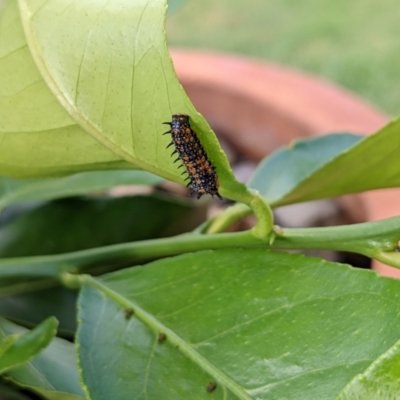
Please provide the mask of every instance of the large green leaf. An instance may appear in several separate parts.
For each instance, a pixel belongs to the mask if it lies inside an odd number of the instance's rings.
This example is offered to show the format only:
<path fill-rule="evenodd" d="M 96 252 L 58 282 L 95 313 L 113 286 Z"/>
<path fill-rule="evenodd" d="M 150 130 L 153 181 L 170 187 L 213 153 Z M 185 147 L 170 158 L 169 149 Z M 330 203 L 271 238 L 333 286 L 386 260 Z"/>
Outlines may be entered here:
<path fill-rule="evenodd" d="M 207 390 L 216 387 L 211 396 L 219 399 L 305 399 L 334 399 L 356 375 L 363 372 L 398 341 L 400 325 L 400 282 L 318 259 L 295 255 L 274 253 L 258 250 L 230 250 L 195 253 L 155 262 L 144 267 L 125 270 L 97 279 L 87 278 L 79 302 L 80 327 L 78 331 L 79 355 L 83 380 L 93 400 L 116 398 L 209 399 L 211 395 Z M 399 380 L 399 371 L 393 375 Z"/>
<path fill-rule="evenodd" d="M 29 177 L 50 176 L 86 170 L 113 168 L 133 168 L 131 164 L 123 160 L 84 131 L 62 107 L 47 86 L 35 65 L 21 25 L 21 17 L 18 9 L 17 0 L 8 0 L 7 5 L 1 14 L 0 25 L 0 175 Z"/>
<path fill-rule="evenodd" d="M 103 191 L 119 185 L 156 185 L 162 182 L 162 179 L 154 175 L 144 171 L 128 171 L 112 171 L 90 172 L 80 173 L 57 179 L 45 179 L 41 180 L 37 179 L 22 180 L 0 177 L 0 210 L 9 205 L 17 203 L 22 203 L 30 201 L 55 199 L 80 195 L 90 194 L 94 192 Z"/>
<path fill-rule="evenodd" d="M 47 347 L 55 335 L 57 327 L 57 321 L 55 318 L 51 317 L 47 319 L 30 331 L 21 332 L 18 326 L 0 317 L 0 373 L 7 371 L 25 363 L 39 354 L 43 349 Z"/>
<path fill-rule="evenodd" d="M 397 150 L 400 146 L 400 119 L 392 122 L 373 135 L 363 138 L 355 135 L 343 134 L 330 135 L 296 142 L 290 147 L 278 151 L 263 161 L 249 183 L 251 187 L 258 190 L 275 206 L 342 195 L 376 189 L 400 186 L 400 164 Z"/>
<path fill-rule="evenodd" d="M 16 384 L 42 394 L 46 399 L 53 400 L 79 400 L 85 397 L 79 383 L 78 371 L 76 361 L 75 348 L 73 344 L 63 339 L 58 338 L 54 338 L 50 344 L 44 351 L 31 361 L 21 366 L 8 371 L 7 378 L 11 380 Z M 16 333 L 23 333 L 28 330 L 13 324 L 11 332 Z"/>
<path fill-rule="evenodd" d="M 166 148 L 171 139 L 161 134 L 167 129 L 161 123 L 171 120 L 172 113 L 187 113 L 203 145 L 217 168 L 222 190 L 245 192 L 245 187 L 235 180 L 227 159 L 221 149 L 215 136 L 202 116 L 197 113 L 178 81 L 166 48 L 164 28 L 166 9 L 166 0 L 143 0 L 134 2 L 126 0 L 106 1 L 74 0 L 67 5 L 61 0 L 18 1 L 24 33 L 21 28 L 15 0 L 10 0 L 1 20 L 0 32 L 6 32 L 13 40 L 0 42 L 0 85 L 2 98 L 0 131 L 3 136 L 0 149 L 0 172 L 10 175 L 27 176 L 41 176 L 87 169 L 117 168 L 126 167 L 142 168 L 182 184 L 184 179 Z"/>

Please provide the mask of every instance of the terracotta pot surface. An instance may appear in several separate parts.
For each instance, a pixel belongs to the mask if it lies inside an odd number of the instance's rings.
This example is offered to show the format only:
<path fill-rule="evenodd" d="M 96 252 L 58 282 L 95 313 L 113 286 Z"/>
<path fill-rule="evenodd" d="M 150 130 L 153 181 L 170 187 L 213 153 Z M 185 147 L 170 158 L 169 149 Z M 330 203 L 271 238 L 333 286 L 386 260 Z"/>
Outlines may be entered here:
<path fill-rule="evenodd" d="M 249 158 L 258 161 L 275 149 L 290 142 L 296 138 L 318 135 L 335 132 L 348 132 L 366 134 L 374 133 L 388 122 L 388 117 L 381 111 L 352 93 L 316 77 L 276 65 L 239 56 L 197 51 L 190 51 L 174 49 L 171 53 L 178 77 L 196 107 L 206 118 L 212 127 L 225 136 Z M 376 220 L 386 218 L 400 214 L 400 189 L 387 189 L 345 197 L 344 201 L 347 205 L 363 203 L 365 220 Z M 373 268 L 384 274 L 400 277 L 400 271 L 374 261 Z"/>

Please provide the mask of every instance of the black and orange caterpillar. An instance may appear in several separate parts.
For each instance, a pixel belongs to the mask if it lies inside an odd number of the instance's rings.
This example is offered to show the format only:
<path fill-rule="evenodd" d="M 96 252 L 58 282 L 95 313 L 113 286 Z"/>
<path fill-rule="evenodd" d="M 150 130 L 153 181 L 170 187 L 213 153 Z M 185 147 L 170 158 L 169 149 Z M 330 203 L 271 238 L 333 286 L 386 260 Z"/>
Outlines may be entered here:
<path fill-rule="evenodd" d="M 189 182 L 187 186 L 192 188 L 191 194 L 196 193 L 198 199 L 204 195 L 209 193 L 212 197 L 215 195 L 222 200 L 218 191 L 219 185 L 219 181 L 215 171 L 215 167 L 211 163 L 195 132 L 191 128 L 188 115 L 184 114 L 174 114 L 172 117 L 172 122 L 163 122 L 171 126 L 171 129 L 163 134 L 171 133 L 172 141 L 167 147 L 174 145 L 176 150 L 171 154 L 178 154 L 178 158 L 173 162 L 182 161 L 187 173 Z"/>

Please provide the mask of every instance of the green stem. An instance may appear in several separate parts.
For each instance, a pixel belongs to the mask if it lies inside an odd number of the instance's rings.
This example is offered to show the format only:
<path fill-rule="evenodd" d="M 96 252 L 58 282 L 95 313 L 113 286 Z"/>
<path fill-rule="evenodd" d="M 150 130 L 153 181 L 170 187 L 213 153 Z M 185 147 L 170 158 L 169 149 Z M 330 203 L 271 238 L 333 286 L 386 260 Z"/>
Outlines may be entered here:
<path fill-rule="evenodd" d="M 315 228 L 291 229 L 284 229 L 277 233 L 276 241 L 273 244 L 272 248 L 289 249 L 315 249 L 345 251 L 363 254 L 372 257 L 382 252 L 396 252 L 398 248 L 398 242 L 400 238 L 400 217 L 396 217 L 380 221 L 342 226 Z"/>
<path fill-rule="evenodd" d="M 376 258 L 393 266 L 400 268 L 400 259 L 398 251 L 398 242 L 400 238 L 400 216 L 382 221 L 326 228 L 288 229 L 275 228 L 273 234 L 276 240 L 261 239 L 255 236 L 252 230 L 244 232 L 209 235 L 187 234 L 170 238 L 141 241 L 108 246 L 59 255 L 6 259 L 0 260 L 0 278 L 15 277 L 24 278 L 33 277 L 52 277 L 60 279 L 66 271 L 74 273 L 92 270 L 101 266 L 106 266 L 110 269 L 115 269 L 115 265 L 122 266 L 127 266 L 158 258 L 172 256 L 180 254 L 208 249 L 237 248 L 294 249 L 314 249 L 335 250 L 353 252 Z"/>
<path fill-rule="evenodd" d="M 52 278 L 47 278 L 43 279 L 40 279 L 32 281 L 25 282 L 10 283 L 10 285 L 0 288 L 0 298 L 5 297 L 42 290 L 52 288 L 59 286 L 59 281 Z"/>
<path fill-rule="evenodd" d="M 232 200 L 242 203 L 250 208 L 257 218 L 257 224 L 252 230 L 255 236 L 261 239 L 267 239 L 273 229 L 273 214 L 271 208 L 264 198 L 260 195 L 258 191 L 253 190 L 246 187 L 242 184 L 239 184 L 245 188 L 245 190 L 231 191 L 225 189 L 223 192 L 221 189 L 221 194 Z M 224 221 L 224 218 L 221 218 L 222 226 L 216 225 L 217 231 L 220 231 L 222 227 L 227 226 L 228 221 Z M 235 217 L 228 213 L 227 218 Z M 242 213 L 245 213 L 244 208 Z"/>
<path fill-rule="evenodd" d="M 253 191 L 253 198 L 250 204 L 251 209 L 252 209 L 257 219 L 257 224 L 252 230 L 252 231 L 256 237 L 262 239 L 266 239 L 273 229 L 273 215 L 272 211 L 270 207 L 264 198 L 260 195 L 258 191 Z"/>
<path fill-rule="evenodd" d="M 397 268 L 400 268 L 400 253 L 397 251 L 392 251 L 390 252 L 378 252 L 374 254 L 374 258 L 383 263 Z"/>
<path fill-rule="evenodd" d="M 60 278 L 65 272 L 76 273 L 97 268 L 101 265 L 108 265 L 110 269 L 114 268 L 115 264 L 124 265 L 137 263 L 153 259 L 206 249 L 214 249 L 232 247 L 251 247 L 255 237 L 249 232 L 239 232 L 241 233 L 212 235 L 187 234 L 169 238 L 148 240 L 108 246 L 57 255 L 4 259 L 0 260 L 0 278 L 21 277 L 42 277 L 46 278 L 53 277 Z"/>
<path fill-rule="evenodd" d="M 218 215 L 213 218 L 205 229 L 205 233 L 214 234 L 224 232 L 231 227 L 234 223 L 251 214 L 252 214 L 252 210 L 247 206 L 241 203 L 237 203 L 232 206 L 227 208 Z"/>

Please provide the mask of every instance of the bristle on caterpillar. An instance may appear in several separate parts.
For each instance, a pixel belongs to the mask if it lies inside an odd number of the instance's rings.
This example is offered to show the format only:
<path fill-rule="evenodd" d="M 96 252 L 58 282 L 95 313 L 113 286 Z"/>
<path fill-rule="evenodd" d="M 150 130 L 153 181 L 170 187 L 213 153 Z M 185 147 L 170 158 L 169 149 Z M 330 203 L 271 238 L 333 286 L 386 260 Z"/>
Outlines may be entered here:
<path fill-rule="evenodd" d="M 222 198 L 218 192 L 219 182 L 215 169 L 208 157 L 196 134 L 191 128 L 188 115 L 184 114 L 173 114 L 172 121 L 163 123 L 170 125 L 171 129 L 163 134 L 171 133 L 172 141 L 167 148 L 174 144 L 175 150 L 172 154 L 178 154 L 178 158 L 174 162 L 181 160 L 188 176 L 188 187 L 191 187 L 191 194 L 196 193 L 198 199 L 204 195 L 209 193 L 212 197 L 215 195 L 222 200 Z"/>

